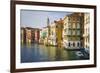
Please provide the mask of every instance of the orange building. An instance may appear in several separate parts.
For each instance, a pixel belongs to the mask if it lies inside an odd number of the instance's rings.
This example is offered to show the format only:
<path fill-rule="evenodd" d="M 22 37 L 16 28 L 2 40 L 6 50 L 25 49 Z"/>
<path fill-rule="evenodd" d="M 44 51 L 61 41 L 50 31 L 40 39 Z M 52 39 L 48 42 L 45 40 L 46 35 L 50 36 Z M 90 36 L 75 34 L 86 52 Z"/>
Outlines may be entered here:
<path fill-rule="evenodd" d="M 26 43 L 35 43 L 33 42 L 38 43 L 39 43 L 40 33 L 40 29 L 35 28 L 25 27 L 26 28 L 21 28 L 21 42 Z"/>

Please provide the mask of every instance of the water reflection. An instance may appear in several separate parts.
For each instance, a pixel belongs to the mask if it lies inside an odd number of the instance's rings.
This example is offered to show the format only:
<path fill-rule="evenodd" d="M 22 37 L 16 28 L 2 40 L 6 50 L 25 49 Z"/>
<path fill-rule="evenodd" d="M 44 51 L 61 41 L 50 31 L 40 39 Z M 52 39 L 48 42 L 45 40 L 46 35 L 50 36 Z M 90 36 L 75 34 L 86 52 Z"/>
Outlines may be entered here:
<path fill-rule="evenodd" d="M 63 48 L 59 48 L 52 46 L 46 46 L 35 43 L 33 44 L 28 43 L 26 44 L 22 44 L 21 47 L 21 61 L 22 63 L 27 62 L 37 62 L 52 61 L 57 61 L 72 60 L 79 60 L 82 58 L 80 58 L 76 55 L 76 51 L 68 51 Z"/>

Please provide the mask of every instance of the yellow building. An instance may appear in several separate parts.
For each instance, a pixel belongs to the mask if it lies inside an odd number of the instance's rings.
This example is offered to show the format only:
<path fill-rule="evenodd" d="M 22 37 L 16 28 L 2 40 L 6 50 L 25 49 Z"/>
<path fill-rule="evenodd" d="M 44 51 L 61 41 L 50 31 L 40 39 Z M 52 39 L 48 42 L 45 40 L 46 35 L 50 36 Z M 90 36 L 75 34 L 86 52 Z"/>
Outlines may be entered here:
<path fill-rule="evenodd" d="M 26 43 L 26 35 L 25 28 L 23 27 L 21 27 L 21 41 L 22 45 L 24 43 Z"/>
<path fill-rule="evenodd" d="M 26 43 L 31 43 L 32 42 L 31 37 L 32 39 L 31 28 L 26 27 L 28 28 L 24 29 L 26 30 Z"/>
<path fill-rule="evenodd" d="M 63 37 L 62 39 L 63 31 L 63 21 L 60 17 L 60 20 L 56 21 L 55 20 L 56 28 L 56 39 L 57 47 L 62 47 Z"/>
<path fill-rule="evenodd" d="M 45 33 L 45 38 L 42 40 L 44 40 L 44 44 L 55 46 L 60 47 L 62 47 L 62 40 L 63 42 L 62 37 L 63 33 L 62 35 L 63 31 L 63 20 L 61 19 L 57 21 L 53 21 L 55 22 L 51 24 L 49 24 L 49 27 L 46 27 L 42 29 L 42 33 Z M 48 32 L 48 30 L 49 30 L 49 31 Z"/>
<path fill-rule="evenodd" d="M 27 44 L 25 43 L 31 43 L 31 36 L 32 36 L 31 32 L 31 28 L 27 27 L 21 27 L 21 43 Z"/>

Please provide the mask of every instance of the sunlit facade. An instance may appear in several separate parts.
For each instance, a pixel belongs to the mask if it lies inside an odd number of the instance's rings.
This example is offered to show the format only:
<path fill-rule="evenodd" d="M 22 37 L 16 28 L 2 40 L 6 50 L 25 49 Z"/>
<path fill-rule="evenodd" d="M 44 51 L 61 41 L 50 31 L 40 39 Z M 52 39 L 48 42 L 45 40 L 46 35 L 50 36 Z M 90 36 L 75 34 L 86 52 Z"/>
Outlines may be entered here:
<path fill-rule="evenodd" d="M 21 28 L 21 42 L 24 43 L 36 43 L 34 42 L 39 43 L 39 39 L 40 35 L 39 36 L 40 32 L 40 29 L 27 27 L 23 27 L 25 28 Z"/>
<path fill-rule="evenodd" d="M 26 43 L 31 43 L 32 41 L 32 39 L 31 28 L 27 28 L 25 29 L 26 31 Z"/>
<path fill-rule="evenodd" d="M 53 22 L 50 26 L 50 45 L 55 46 L 57 45 L 56 40 L 56 24 L 54 23 Z"/>
<path fill-rule="evenodd" d="M 63 46 L 68 49 L 80 49 L 80 48 L 82 45 L 83 40 L 82 42 L 81 40 L 83 32 L 83 23 L 84 25 L 83 21 L 84 23 L 83 18 L 84 18 L 82 13 L 73 13 L 69 15 L 64 17 L 64 21 L 63 19 L 64 23 L 63 36 Z"/>
<path fill-rule="evenodd" d="M 26 43 L 26 32 L 24 27 L 22 28 L 21 29 L 21 43 L 24 43 L 22 44 Z"/>
<path fill-rule="evenodd" d="M 90 44 L 90 38 L 89 40 L 90 34 L 89 35 L 90 27 L 90 14 L 89 13 L 85 13 L 84 16 L 84 35 L 83 33 L 84 41 L 84 46 L 85 50 L 89 51 L 89 50 L 90 46 L 89 48 Z"/>
<path fill-rule="evenodd" d="M 48 44 L 48 29 L 49 28 L 45 27 L 40 31 L 40 43 L 46 45 Z"/>
<path fill-rule="evenodd" d="M 56 28 L 56 39 L 57 47 L 62 47 L 63 37 L 63 21 L 60 17 L 60 20 L 56 21 L 55 20 Z"/>

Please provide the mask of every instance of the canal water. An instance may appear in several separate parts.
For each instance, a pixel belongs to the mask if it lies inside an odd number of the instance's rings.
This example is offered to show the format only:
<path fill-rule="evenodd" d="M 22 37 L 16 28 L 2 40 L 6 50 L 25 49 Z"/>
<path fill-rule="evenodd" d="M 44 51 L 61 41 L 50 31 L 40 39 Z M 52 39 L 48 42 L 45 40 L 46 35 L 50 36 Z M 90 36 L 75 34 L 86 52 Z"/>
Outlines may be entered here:
<path fill-rule="evenodd" d="M 59 48 L 52 46 L 48 46 L 36 44 L 22 44 L 21 47 L 21 63 L 32 62 L 39 62 L 54 61 L 60 61 L 75 60 L 81 60 L 86 59 L 84 57 L 80 56 L 79 57 L 76 53 L 80 51 L 71 50 L 67 50 L 63 48 Z"/>

